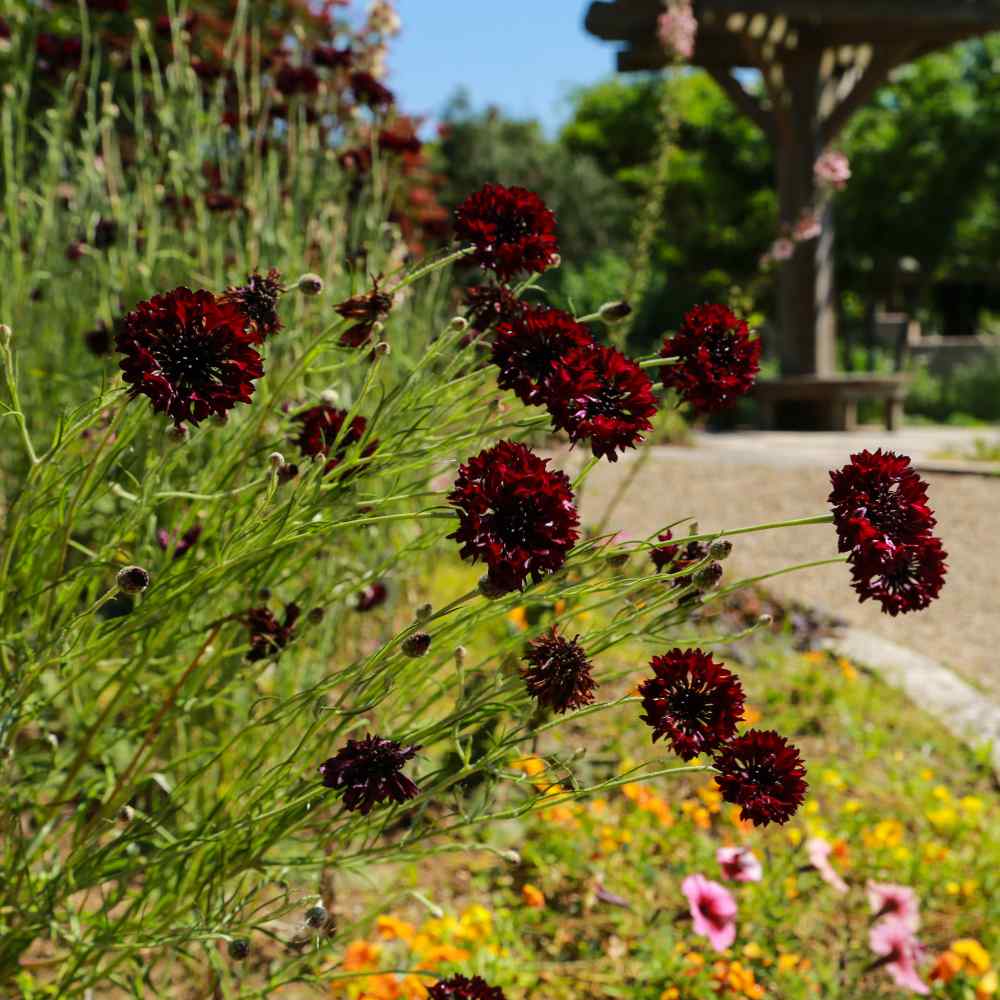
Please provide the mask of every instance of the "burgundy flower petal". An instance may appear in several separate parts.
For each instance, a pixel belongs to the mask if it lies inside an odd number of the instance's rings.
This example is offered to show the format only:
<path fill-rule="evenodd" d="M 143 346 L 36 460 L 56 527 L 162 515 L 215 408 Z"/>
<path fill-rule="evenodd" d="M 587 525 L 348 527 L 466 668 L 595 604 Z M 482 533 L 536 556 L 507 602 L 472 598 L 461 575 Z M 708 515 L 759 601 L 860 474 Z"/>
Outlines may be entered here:
<path fill-rule="evenodd" d="M 532 641 L 524 658 L 527 665 L 521 672 L 529 693 L 539 704 L 560 713 L 592 703 L 596 686 L 591 673 L 591 664 L 584 649 L 578 641 L 579 635 L 570 640 L 559 634 L 554 625 L 549 632 Z"/>
<path fill-rule="evenodd" d="M 896 544 L 886 541 L 871 542 L 854 550 L 849 560 L 852 567 L 853 586 L 862 602 L 870 599 L 879 601 L 884 612 L 892 616 L 924 609 L 939 596 L 947 570 L 946 555 L 939 540 L 928 532 L 912 541 Z"/>
<path fill-rule="evenodd" d="M 272 267 L 265 276 L 255 272 L 248 276 L 245 285 L 228 287 L 221 297 L 222 301 L 235 305 L 246 318 L 250 326 L 262 340 L 283 328 L 277 310 L 283 290 L 280 272 Z"/>
<path fill-rule="evenodd" d="M 402 768 L 420 750 L 419 746 L 404 746 L 393 740 L 369 734 L 362 740 L 351 740 L 332 757 L 319 766 L 325 787 L 343 791 L 343 801 L 347 809 L 367 815 L 374 806 L 390 800 L 401 803 L 416 796 L 420 792 L 414 782 L 402 772 Z"/>
<path fill-rule="evenodd" d="M 716 780 L 725 801 L 741 806 L 740 818 L 761 826 L 773 822 L 784 823 L 795 813 L 804 800 L 808 786 L 805 780 L 805 769 L 798 750 L 775 731 L 750 730 L 723 746 L 715 758 Z"/>
<path fill-rule="evenodd" d="M 460 974 L 455 974 L 447 979 L 438 981 L 428 990 L 428 1000 L 505 1000 L 505 994 L 501 988 L 492 986 L 477 975 L 470 979 Z"/>
<path fill-rule="evenodd" d="M 330 472 L 343 462 L 349 449 L 363 439 L 367 424 L 366 419 L 360 415 L 355 416 L 346 430 L 342 429 L 349 412 L 323 403 L 295 414 L 294 420 L 302 427 L 293 441 L 304 455 L 311 457 L 330 456 L 325 465 L 324 472 Z M 361 457 L 370 457 L 378 447 L 378 440 L 370 440 L 361 453 Z"/>

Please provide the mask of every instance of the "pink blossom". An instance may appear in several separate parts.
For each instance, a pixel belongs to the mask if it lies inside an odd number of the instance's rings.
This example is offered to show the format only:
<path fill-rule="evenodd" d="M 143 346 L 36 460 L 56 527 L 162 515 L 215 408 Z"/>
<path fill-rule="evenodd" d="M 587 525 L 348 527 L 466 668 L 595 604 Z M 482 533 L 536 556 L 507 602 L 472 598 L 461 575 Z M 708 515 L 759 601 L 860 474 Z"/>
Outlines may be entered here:
<path fill-rule="evenodd" d="M 737 910 L 736 900 L 725 887 L 698 874 L 693 874 L 684 879 L 681 889 L 688 900 L 695 932 L 707 936 L 713 948 L 721 953 L 734 942 L 736 931 L 735 917 Z"/>
<path fill-rule="evenodd" d="M 820 184 L 836 190 L 843 190 L 851 176 L 851 172 L 849 160 L 846 155 L 840 152 L 831 150 L 824 153 L 815 162 L 814 169 L 815 177 Z"/>
<path fill-rule="evenodd" d="M 694 53 L 698 26 L 689 0 L 677 0 L 658 18 L 658 38 L 666 51 L 682 60 L 690 60 Z"/>
<path fill-rule="evenodd" d="M 805 847 L 810 863 L 819 873 L 822 879 L 834 888 L 837 892 L 842 894 L 848 892 L 848 886 L 841 876 L 835 871 L 829 861 L 829 857 L 832 851 L 832 846 L 822 838 L 814 837 L 806 841 Z"/>
<path fill-rule="evenodd" d="M 924 958 L 923 950 L 908 926 L 897 918 L 888 917 L 875 923 L 871 928 L 869 934 L 869 943 L 873 952 L 882 957 L 876 965 L 884 965 L 897 986 L 921 995 L 930 994 L 930 988 L 920 979 L 916 966 Z"/>
<path fill-rule="evenodd" d="M 716 859 L 719 864 L 726 879 L 742 882 L 758 882 L 762 880 L 762 866 L 758 858 L 747 848 L 737 846 L 735 847 L 718 847 L 716 854 Z"/>
<path fill-rule="evenodd" d="M 876 919 L 883 918 L 895 919 L 909 928 L 914 933 L 920 926 L 919 907 L 919 898 L 913 889 L 899 885 L 884 883 L 877 883 L 869 881 L 866 886 L 870 908 Z"/>
<path fill-rule="evenodd" d="M 822 226 L 818 217 L 812 212 L 804 211 L 797 222 L 793 232 L 793 238 L 795 242 L 807 242 L 817 238 L 822 234 Z"/>
<path fill-rule="evenodd" d="M 794 254 L 795 250 L 795 246 L 794 242 L 786 237 L 779 237 L 772 245 L 770 252 L 771 257 L 777 261 L 785 261 L 791 258 Z"/>

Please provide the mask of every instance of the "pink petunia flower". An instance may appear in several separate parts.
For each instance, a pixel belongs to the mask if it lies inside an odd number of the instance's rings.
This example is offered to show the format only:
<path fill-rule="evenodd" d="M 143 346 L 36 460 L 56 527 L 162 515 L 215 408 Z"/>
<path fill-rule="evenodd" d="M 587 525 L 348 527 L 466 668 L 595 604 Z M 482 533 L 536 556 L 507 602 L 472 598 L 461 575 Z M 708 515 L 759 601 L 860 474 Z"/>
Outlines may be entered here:
<path fill-rule="evenodd" d="M 715 950 L 721 952 L 727 949 L 734 941 L 736 932 L 735 918 L 738 904 L 732 895 L 725 887 L 698 874 L 692 874 L 682 881 L 682 891 L 688 900 L 695 932 L 706 936 Z"/>
<path fill-rule="evenodd" d="M 837 892 L 842 894 L 848 892 L 848 886 L 841 876 L 835 871 L 829 861 L 829 857 L 832 852 L 832 845 L 821 838 L 813 837 L 806 841 L 806 852 L 810 863 L 819 873 L 822 879 L 834 888 Z"/>
<path fill-rule="evenodd" d="M 913 889 L 899 885 L 884 883 L 877 883 L 869 881 L 866 886 L 870 908 L 876 920 L 883 918 L 896 919 L 909 928 L 912 933 L 920 927 L 919 906 L 919 898 Z"/>
<path fill-rule="evenodd" d="M 726 879 L 741 882 L 758 882 L 762 880 L 762 866 L 758 858 L 747 848 L 737 846 L 735 847 L 718 847 L 716 854 L 716 859 L 719 864 Z"/>
<path fill-rule="evenodd" d="M 930 988 L 921 979 L 917 970 L 917 963 L 923 959 L 925 953 L 908 926 L 897 918 L 888 917 L 875 923 L 871 928 L 869 934 L 869 943 L 872 951 L 881 958 L 875 965 L 884 966 L 898 987 L 921 995 L 930 994 Z"/>
<path fill-rule="evenodd" d="M 666 51 L 682 60 L 690 60 L 694 53 L 698 27 L 698 23 L 689 0 L 675 0 L 664 13 L 658 17 L 658 38 Z"/>

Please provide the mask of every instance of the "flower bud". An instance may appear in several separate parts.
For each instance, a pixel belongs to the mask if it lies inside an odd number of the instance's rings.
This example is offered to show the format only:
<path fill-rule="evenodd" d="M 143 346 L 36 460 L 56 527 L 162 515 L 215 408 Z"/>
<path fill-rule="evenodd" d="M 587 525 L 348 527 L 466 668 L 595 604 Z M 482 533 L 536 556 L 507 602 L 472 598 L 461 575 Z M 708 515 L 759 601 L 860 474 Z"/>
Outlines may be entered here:
<path fill-rule="evenodd" d="M 712 590 L 717 586 L 723 575 L 723 569 L 720 563 L 716 562 L 710 562 L 693 574 L 692 580 L 694 584 L 699 590 L 704 591 Z"/>
<path fill-rule="evenodd" d="M 620 322 L 628 317 L 633 311 L 629 303 L 623 300 L 619 300 L 604 303 L 599 310 L 599 317 L 604 324 L 612 325 Z"/>
<path fill-rule="evenodd" d="M 150 581 L 149 573 L 141 566 L 129 565 L 120 570 L 117 575 L 117 584 L 120 590 L 128 594 L 139 594 L 148 588 Z"/>
<path fill-rule="evenodd" d="M 324 390 L 320 394 L 320 401 L 324 404 L 330 406 L 337 406 L 339 402 L 339 394 L 335 389 L 329 388 Z"/>
<path fill-rule="evenodd" d="M 377 357 L 381 357 L 388 356 L 391 352 L 391 345 L 385 341 L 381 341 L 376 343 L 373 349 L 373 354 Z"/>
<path fill-rule="evenodd" d="M 240 938 L 231 940 L 228 944 L 228 953 L 231 958 L 238 961 L 242 961 L 248 957 L 250 950 L 249 942 L 245 939 Z"/>
<path fill-rule="evenodd" d="M 276 470 L 281 469 L 286 464 L 284 456 L 279 452 L 275 451 L 270 454 L 268 461 L 272 468 Z"/>
<path fill-rule="evenodd" d="M 607 557 L 607 564 L 613 568 L 621 568 L 626 565 L 631 554 L 627 552 L 618 552 L 612 554 Z"/>
<path fill-rule="evenodd" d="M 761 627 L 768 627 L 773 624 L 773 616 L 767 612 L 762 614 L 757 617 L 757 625 Z"/>
<path fill-rule="evenodd" d="M 132 822 L 135 814 L 134 809 L 129 805 L 127 804 L 122 806 L 118 813 L 118 820 L 123 824 L 128 824 Z"/>
<path fill-rule="evenodd" d="M 491 600 L 499 598 L 505 595 L 508 591 L 498 585 L 487 575 L 483 575 L 478 582 L 478 589 L 480 594 L 484 597 Z"/>
<path fill-rule="evenodd" d="M 469 325 L 468 321 L 464 317 L 456 316 L 450 320 L 450 329 L 456 332 L 464 332 L 468 329 Z"/>
<path fill-rule="evenodd" d="M 328 920 L 328 913 L 324 906 L 318 904 L 308 909 L 305 914 L 305 920 L 307 925 L 315 929 L 322 928 Z"/>
<path fill-rule="evenodd" d="M 402 642 L 401 649 L 405 655 L 415 658 L 424 656 L 427 652 L 431 643 L 431 636 L 427 633 L 419 632 L 408 637 Z"/>
<path fill-rule="evenodd" d="M 454 651 L 454 657 L 456 666 L 460 667 L 464 665 L 467 655 L 466 647 L 459 645 Z"/>
<path fill-rule="evenodd" d="M 306 273 L 299 278 L 296 286 L 304 295 L 311 296 L 319 295 L 324 290 L 324 283 L 322 279 L 319 275 L 312 273 Z"/>
<path fill-rule="evenodd" d="M 185 442 L 189 435 L 188 426 L 183 424 L 179 426 L 171 426 L 167 431 L 167 437 L 173 442 L 179 444 Z"/>
<path fill-rule="evenodd" d="M 7 324 L 0 324 L 0 344 L 5 348 L 10 345 L 12 338 L 12 330 Z"/>
<path fill-rule="evenodd" d="M 419 606 L 416 610 L 415 617 L 418 622 L 422 622 L 428 620 L 431 616 L 433 612 L 433 607 L 431 603 L 426 603 Z"/>
<path fill-rule="evenodd" d="M 325 609 L 322 607 L 313 607 L 308 613 L 308 621 L 312 624 L 316 625 L 321 623 L 323 621 L 325 614 Z"/>
<path fill-rule="evenodd" d="M 711 559 L 719 561 L 725 560 L 731 554 L 732 548 L 732 543 L 724 539 L 719 539 L 710 544 L 708 552 Z"/>

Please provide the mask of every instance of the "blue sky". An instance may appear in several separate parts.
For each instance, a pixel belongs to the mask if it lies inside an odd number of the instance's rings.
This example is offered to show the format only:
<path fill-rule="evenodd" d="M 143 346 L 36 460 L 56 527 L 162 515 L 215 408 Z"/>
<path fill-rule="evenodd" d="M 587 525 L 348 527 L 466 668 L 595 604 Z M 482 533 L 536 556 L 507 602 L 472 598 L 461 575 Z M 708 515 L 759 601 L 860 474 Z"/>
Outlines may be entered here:
<path fill-rule="evenodd" d="M 588 36 L 582 26 L 587 0 L 426 0 L 396 0 L 404 31 L 391 48 L 389 84 L 396 90 L 405 111 L 435 117 L 460 84 L 469 90 L 475 108 L 494 104 L 513 116 L 540 118 L 551 131 L 568 116 L 566 96 L 575 85 L 591 83 L 613 74 L 614 47 Z"/>

